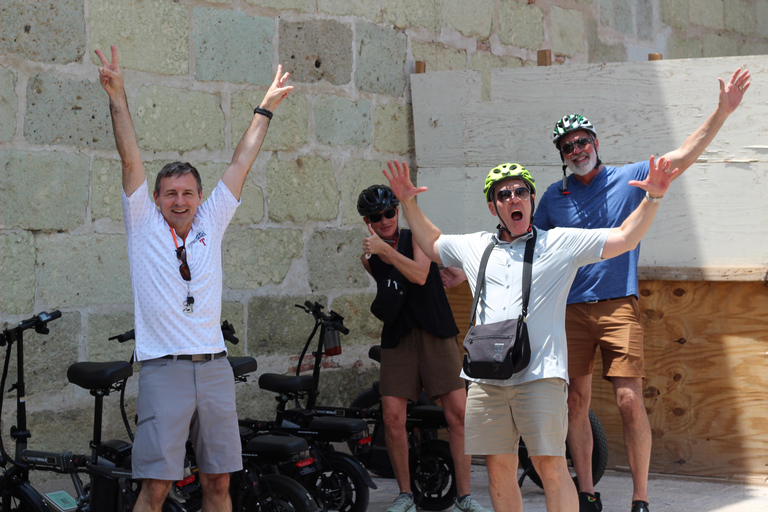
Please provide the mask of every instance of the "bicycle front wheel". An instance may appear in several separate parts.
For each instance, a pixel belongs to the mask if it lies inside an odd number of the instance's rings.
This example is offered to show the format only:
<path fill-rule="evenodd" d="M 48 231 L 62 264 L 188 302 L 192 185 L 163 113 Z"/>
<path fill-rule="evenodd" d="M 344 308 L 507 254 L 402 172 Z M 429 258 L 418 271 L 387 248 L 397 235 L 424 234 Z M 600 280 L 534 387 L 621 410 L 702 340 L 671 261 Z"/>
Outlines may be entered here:
<path fill-rule="evenodd" d="M 269 474 L 260 477 L 255 488 L 242 488 L 243 494 L 234 499 L 235 505 L 234 510 L 241 512 L 320 512 L 320 508 L 305 488 L 295 481 L 282 475 Z"/>
<path fill-rule="evenodd" d="M 6 482 L 0 476 L 0 489 L 2 489 L 2 497 L 0 497 L 0 512 L 48 512 L 48 509 L 39 493 L 33 487 L 27 483 L 18 483 L 8 482 L 10 488 L 6 489 Z"/>

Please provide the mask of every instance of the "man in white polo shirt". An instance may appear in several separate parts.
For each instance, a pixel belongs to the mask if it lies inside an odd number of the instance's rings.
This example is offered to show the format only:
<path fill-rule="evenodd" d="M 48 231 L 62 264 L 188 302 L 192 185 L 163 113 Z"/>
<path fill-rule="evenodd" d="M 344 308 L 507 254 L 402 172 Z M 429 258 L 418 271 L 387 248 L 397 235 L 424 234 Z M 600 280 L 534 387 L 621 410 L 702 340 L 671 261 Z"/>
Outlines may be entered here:
<path fill-rule="evenodd" d="M 527 241 L 536 235 L 533 253 L 532 274 L 527 322 L 531 356 L 528 366 L 505 380 L 469 378 L 463 371 L 461 376 L 470 380 L 465 419 L 465 450 L 467 454 L 485 455 L 489 478 L 490 495 L 496 512 L 522 511 L 522 498 L 516 479 L 518 441 L 523 438 L 534 465 L 543 482 L 548 512 L 572 512 L 578 510 L 578 497 L 566 465 L 565 446 L 567 431 L 567 350 L 564 320 L 567 295 L 579 266 L 617 256 L 636 247 L 651 225 L 661 199 L 678 170 L 670 171 L 668 162 L 650 157 L 648 178 L 628 183 L 646 191 L 646 198 L 619 228 L 598 230 L 572 229 L 534 230 L 533 218 L 536 189 L 534 179 L 520 164 L 503 164 L 491 170 L 485 180 L 484 195 L 491 214 L 499 219 L 498 233 L 482 232 L 464 235 L 444 235 L 424 214 L 415 202 L 416 195 L 428 189 L 411 184 L 407 165 L 392 161 L 385 175 L 400 203 L 416 242 L 433 262 L 463 269 L 474 294 L 482 255 L 488 245 L 494 243 L 485 271 L 485 285 L 479 299 L 478 324 L 490 324 L 518 318 L 522 309 L 523 256 Z"/>
<path fill-rule="evenodd" d="M 229 473 L 242 469 L 233 377 L 220 328 L 222 285 L 221 245 L 225 230 L 239 204 L 242 187 L 264 139 L 274 110 L 294 87 L 286 85 L 288 74 L 280 66 L 249 127 L 237 146 L 229 166 L 207 200 L 202 203 L 202 185 L 198 171 L 189 163 L 176 162 L 166 165 L 158 174 L 153 191 L 154 203 L 149 199 L 148 184 L 129 110 L 116 49 L 113 45 L 111 63 L 98 49 L 100 82 L 108 95 L 116 145 L 122 161 L 123 204 L 132 287 L 135 308 L 136 360 L 141 362 L 137 410 L 138 422 L 132 457 L 133 476 L 143 480 L 135 512 L 160 511 L 173 481 L 183 478 L 186 439 L 192 439 L 200 471 L 200 480 L 203 487 L 203 511 L 232 510 L 229 495 Z"/>

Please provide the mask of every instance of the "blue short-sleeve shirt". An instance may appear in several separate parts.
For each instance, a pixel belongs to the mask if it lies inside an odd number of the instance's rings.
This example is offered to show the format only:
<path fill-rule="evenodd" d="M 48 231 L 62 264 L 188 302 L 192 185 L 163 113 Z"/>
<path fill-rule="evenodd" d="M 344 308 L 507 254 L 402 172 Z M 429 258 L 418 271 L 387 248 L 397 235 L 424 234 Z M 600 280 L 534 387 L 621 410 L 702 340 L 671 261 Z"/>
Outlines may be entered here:
<path fill-rule="evenodd" d="M 642 189 L 628 185 L 629 180 L 644 180 L 649 173 L 649 163 L 645 161 L 618 167 L 605 166 L 587 186 L 570 174 L 567 184 L 569 194 L 563 194 L 561 181 L 550 185 L 538 202 L 534 223 L 539 229 L 547 230 L 557 227 L 571 227 L 591 229 L 618 227 L 633 212 L 644 198 L 645 193 Z M 581 267 L 578 271 L 568 297 L 567 304 L 633 295 L 638 296 L 638 276 L 637 269 L 640 249 L 640 245 L 635 249 L 617 257 Z"/>

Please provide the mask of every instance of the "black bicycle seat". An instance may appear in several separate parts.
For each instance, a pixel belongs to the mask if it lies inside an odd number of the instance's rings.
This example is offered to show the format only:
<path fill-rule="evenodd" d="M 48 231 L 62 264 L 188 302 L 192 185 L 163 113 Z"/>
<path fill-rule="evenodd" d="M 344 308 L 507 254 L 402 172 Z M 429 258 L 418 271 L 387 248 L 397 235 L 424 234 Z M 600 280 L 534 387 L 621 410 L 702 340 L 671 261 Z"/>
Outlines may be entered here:
<path fill-rule="evenodd" d="M 285 393 L 316 390 L 316 385 L 313 376 L 309 375 L 296 376 L 277 374 L 262 374 L 259 379 L 259 387 L 265 390 L 280 393 Z"/>
<path fill-rule="evenodd" d="M 445 415 L 444 410 L 442 407 L 435 405 L 418 405 L 413 407 L 409 411 L 409 417 L 413 419 L 426 420 L 440 420 L 445 421 Z"/>
<path fill-rule="evenodd" d="M 379 345 L 375 345 L 370 348 L 368 354 L 369 358 L 374 360 L 380 363 L 381 361 L 381 346 Z"/>
<path fill-rule="evenodd" d="M 79 362 L 70 366 L 67 372 L 67 377 L 70 382 L 82 388 L 91 390 L 102 389 L 107 389 L 112 385 L 118 382 L 126 379 L 132 375 L 132 365 L 126 361 L 118 361 L 114 362 Z"/>
<path fill-rule="evenodd" d="M 259 435 L 248 441 L 244 451 L 247 453 L 257 453 L 263 455 L 271 454 L 272 455 L 289 455 L 305 451 L 309 449 L 308 443 L 304 438 L 287 436 L 267 435 Z"/>
<path fill-rule="evenodd" d="M 227 358 L 233 370 L 234 376 L 237 377 L 257 371 L 258 366 L 257 362 L 253 357 L 247 356 L 243 356 L 241 357 L 229 357 Z"/>

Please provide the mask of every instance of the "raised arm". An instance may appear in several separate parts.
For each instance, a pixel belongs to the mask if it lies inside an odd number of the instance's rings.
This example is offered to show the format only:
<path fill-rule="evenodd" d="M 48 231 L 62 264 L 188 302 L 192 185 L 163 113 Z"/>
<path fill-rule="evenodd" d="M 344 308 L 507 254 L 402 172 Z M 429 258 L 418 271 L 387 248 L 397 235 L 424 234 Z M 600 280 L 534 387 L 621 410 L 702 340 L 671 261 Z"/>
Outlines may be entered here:
<path fill-rule="evenodd" d="M 415 195 L 427 191 L 426 187 L 417 188 L 411 183 L 407 162 L 389 161 L 388 165 L 390 172 L 383 170 L 383 174 L 387 178 L 394 193 L 399 200 L 416 243 L 431 261 L 442 264 L 436 242 L 442 233 L 425 215 L 418 206 L 415 200 Z"/>
<path fill-rule="evenodd" d="M 671 167 L 680 170 L 677 176 L 681 175 L 688 167 L 694 163 L 714 138 L 730 114 L 739 106 L 744 94 L 749 89 L 751 76 L 748 70 L 743 71 L 739 68 L 733 74 L 727 84 L 719 77 L 720 90 L 718 106 L 699 128 L 685 140 L 681 147 L 666 154 L 663 158 L 670 163 Z"/>
<path fill-rule="evenodd" d="M 645 198 L 640 204 L 625 220 L 619 227 L 613 228 L 610 231 L 601 255 L 602 259 L 609 259 L 634 249 L 645 235 L 652 224 L 661 201 L 654 202 Z M 676 169 L 670 172 L 670 162 L 666 161 L 664 157 L 660 158 L 657 165 L 652 155 L 649 162 L 650 169 L 648 177 L 642 181 L 631 180 L 629 184 L 645 190 L 650 197 L 659 199 L 664 195 L 672 180 L 678 176 L 680 171 Z"/>
<path fill-rule="evenodd" d="M 271 116 L 254 112 L 254 116 L 248 128 L 235 149 L 231 163 L 222 176 L 222 181 L 229 189 L 232 194 L 239 200 L 245 180 L 259 152 L 268 129 Z M 286 85 L 289 73 L 283 73 L 282 65 L 278 65 L 277 72 L 271 85 L 258 108 L 272 113 L 295 87 Z"/>
<path fill-rule="evenodd" d="M 127 102 L 122 73 L 118 63 L 118 57 L 116 47 L 111 45 L 111 62 L 108 61 L 100 50 L 96 48 L 95 52 L 103 65 L 99 69 L 99 76 L 101 84 L 109 96 L 111 118 L 116 145 L 122 161 L 122 181 L 124 193 L 129 196 L 145 181 L 146 175 Z"/>

